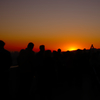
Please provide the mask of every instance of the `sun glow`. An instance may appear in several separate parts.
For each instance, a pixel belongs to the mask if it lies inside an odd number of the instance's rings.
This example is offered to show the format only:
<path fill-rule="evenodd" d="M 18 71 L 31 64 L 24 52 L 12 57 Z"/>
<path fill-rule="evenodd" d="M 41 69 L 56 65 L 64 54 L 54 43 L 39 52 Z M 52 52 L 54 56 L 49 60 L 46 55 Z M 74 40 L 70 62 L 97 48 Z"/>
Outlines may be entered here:
<path fill-rule="evenodd" d="M 77 49 L 75 48 L 70 48 L 69 51 L 73 51 Z"/>
<path fill-rule="evenodd" d="M 72 51 L 73 51 L 78 49 L 74 47 L 71 47 L 67 50 Z"/>

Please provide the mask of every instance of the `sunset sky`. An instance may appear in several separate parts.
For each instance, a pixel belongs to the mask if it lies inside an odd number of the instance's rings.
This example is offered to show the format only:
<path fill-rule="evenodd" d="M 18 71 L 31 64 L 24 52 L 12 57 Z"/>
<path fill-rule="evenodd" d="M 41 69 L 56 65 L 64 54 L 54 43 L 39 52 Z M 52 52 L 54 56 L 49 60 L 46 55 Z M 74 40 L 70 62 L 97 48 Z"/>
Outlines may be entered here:
<path fill-rule="evenodd" d="M 46 49 L 55 50 L 59 49 L 60 47 L 62 51 L 65 51 L 73 49 L 85 49 L 83 48 L 89 49 L 91 45 L 92 44 L 93 44 L 95 48 L 100 48 L 100 0 L 0 0 L 0 40 L 2 40 L 6 43 L 5 48 L 10 51 L 19 51 L 22 49 L 26 48 L 29 42 L 33 42 L 34 44 L 34 51 L 37 51 L 40 45 L 44 44 Z"/>

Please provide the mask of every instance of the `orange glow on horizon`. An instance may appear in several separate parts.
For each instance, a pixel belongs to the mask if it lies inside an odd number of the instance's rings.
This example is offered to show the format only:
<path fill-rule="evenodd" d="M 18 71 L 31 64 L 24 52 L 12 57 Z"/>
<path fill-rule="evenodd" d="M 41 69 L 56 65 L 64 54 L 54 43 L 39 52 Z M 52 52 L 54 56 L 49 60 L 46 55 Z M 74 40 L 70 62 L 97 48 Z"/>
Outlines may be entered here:
<path fill-rule="evenodd" d="M 54 49 L 56 51 L 60 48 L 62 52 L 69 51 L 73 51 L 79 49 L 85 49 L 83 48 L 89 49 L 91 45 L 92 44 L 88 45 L 84 43 L 83 45 L 83 43 L 81 44 L 77 42 L 76 43 L 74 42 L 60 43 L 53 43 L 55 44 L 51 43 L 51 44 L 47 41 L 46 43 L 46 41 L 41 44 L 45 45 L 45 50 L 51 50 L 52 53 Z M 19 42 L 13 41 L 5 41 L 5 43 L 6 43 L 4 48 L 9 51 L 11 52 L 15 51 L 19 51 L 18 52 L 22 49 L 28 48 L 27 47 L 27 46 L 29 42 L 25 41 L 17 41 Z M 32 41 L 34 44 L 33 52 L 34 51 L 35 52 L 39 52 L 39 46 L 42 45 L 36 42 Z M 99 48 L 99 46 L 94 44 L 95 49 L 96 48 Z"/>
<path fill-rule="evenodd" d="M 77 48 L 73 47 L 72 47 L 67 50 L 72 51 L 77 50 Z"/>
<path fill-rule="evenodd" d="M 22 49 L 26 49 L 27 47 L 28 46 L 24 46 L 18 45 L 20 46 L 16 45 L 18 46 L 9 45 L 5 45 L 5 47 L 4 48 L 9 51 L 11 52 L 18 51 L 18 52 Z M 60 48 L 62 52 L 67 51 L 73 51 L 79 49 L 85 49 L 83 48 L 78 46 L 74 46 L 68 45 L 69 46 Z M 45 46 L 45 50 L 51 50 L 52 53 L 54 51 L 52 50 L 56 50 L 57 52 L 58 48 L 57 47 L 54 49 L 53 48 L 49 49 L 46 47 Z M 40 52 L 39 47 L 34 47 L 33 50 L 35 52 L 39 52 L 39 50 Z M 90 48 L 85 48 L 88 49 Z M 97 49 L 98 49 L 98 48 L 97 47 Z"/>
<path fill-rule="evenodd" d="M 66 47 L 64 47 L 64 51 L 73 51 L 79 49 L 83 49 L 85 47 L 81 46 L 82 45 L 78 43 L 74 43 L 72 42 L 67 44 L 66 43 Z"/>

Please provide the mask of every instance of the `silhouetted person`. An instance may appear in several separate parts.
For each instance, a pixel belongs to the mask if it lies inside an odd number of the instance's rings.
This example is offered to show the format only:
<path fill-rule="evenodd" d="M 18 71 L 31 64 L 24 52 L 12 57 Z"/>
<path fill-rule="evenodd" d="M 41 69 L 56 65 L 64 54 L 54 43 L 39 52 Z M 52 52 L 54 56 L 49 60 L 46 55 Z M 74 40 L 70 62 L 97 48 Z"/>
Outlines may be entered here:
<path fill-rule="evenodd" d="M 34 77 L 35 71 L 35 60 L 34 62 L 35 58 L 34 59 L 35 54 L 33 50 L 32 50 L 34 46 L 34 44 L 30 42 L 25 50 L 23 49 L 21 50 L 19 54 L 18 61 L 20 72 L 20 97 L 21 95 L 23 99 L 24 96 L 25 98 L 29 96 L 27 96 L 29 93 L 30 87 L 32 83 Z"/>
<path fill-rule="evenodd" d="M 62 56 L 61 49 L 58 49 L 57 55 L 57 59 L 58 69 L 58 74 L 59 80 L 57 81 L 61 82 L 63 79 L 64 69 L 63 69 Z"/>
<path fill-rule="evenodd" d="M 39 49 L 41 50 L 36 54 L 37 67 L 43 66 L 42 65 L 42 63 L 44 59 L 45 55 L 45 46 L 44 45 L 40 45 Z M 38 63 L 39 62 L 41 63 Z"/>
<path fill-rule="evenodd" d="M 42 72 L 42 68 L 44 65 L 45 52 L 45 46 L 44 45 L 40 45 L 39 49 L 41 50 L 36 54 L 36 58 L 37 68 L 38 76 L 40 76 L 40 75 Z M 39 78 L 40 77 L 38 77 L 38 78 Z"/>
<path fill-rule="evenodd" d="M 57 56 L 58 58 L 58 52 L 57 51 L 53 51 L 53 65 L 55 66 L 55 70 L 56 74 L 55 72 L 56 76 L 56 83 L 58 80 L 58 61 Z"/>
<path fill-rule="evenodd" d="M 51 100 L 52 92 L 52 88 L 54 83 L 55 75 L 55 69 L 53 65 L 53 60 L 51 56 L 51 51 L 50 50 L 46 50 L 45 53 L 45 54 L 44 58 L 40 59 L 43 61 L 41 62 L 42 61 L 38 62 L 41 64 L 38 70 L 39 71 L 38 80 L 38 91 L 40 95 L 41 100 L 43 99 L 43 100 L 47 99 L 45 100 Z"/>
<path fill-rule="evenodd" d="M 45 46 L 44 45 L 40 45 L 40 52 L 44 52 L 45 50 Z"/>
<path fill-rule="evenodd" d="M 61 53 L 61 49 L 58 49 L 58 53 Z"/>
<path fill-rule="evenodd" d="M 12 63 L 12 60 L 10 52 L 4 49 L 4 47 L 5 43 L 1 40 L 0 41 L 0 67 L 1 71 L 0 69 L 1 77 L 1 90 L 0 88 L 1 92 L 1 96 L 4 96 L 2 97 L 6 99 L 7 97 L 8 99 L 9 93 L 9 83 L 8 85 L 9 79 L 8 81 L 9 77 L 9 70 Z"/>
<path fill-rule="evenodd" d="M 4 49 L 4 47 L 5 43 L 1 40 L 0 41 L 0 66 L 1 70 L 0 71 L 3 72 L 7 72 L 9 69 L 12 63 L 11 53 L 8 51 Z"/>
<path fill-rule="evenodd" d="M 37 77 L 37 83 L 38 91 L 36 92 L 40 93 L 40 91 L 42 80 L 42 76 L 44 64 L 45 56 L 45 46 L 44 45 L 40 45 L 39 47 L 40 51 L 36 54 L 36 63 Z"/>
<path fill-rule="evenodd" d="M 45 70 L 44 74 L 45 72 L 44 80 L 45 78 L 44 83 L 45 81 L 44 85 L 45 83 L 44 88 L 45 91 L 43 92 L 46 94 L 47 98 L 47 100 L 51 100 L 52 98 L 52 89 L 53 89 L 55 85 L 56 73 L 56 69 L 54 65 L 54 60 L 52 58 L 51 54 L 51 50 L 46 50 L 45 55 L 45 68 L 44 72 Z"/>

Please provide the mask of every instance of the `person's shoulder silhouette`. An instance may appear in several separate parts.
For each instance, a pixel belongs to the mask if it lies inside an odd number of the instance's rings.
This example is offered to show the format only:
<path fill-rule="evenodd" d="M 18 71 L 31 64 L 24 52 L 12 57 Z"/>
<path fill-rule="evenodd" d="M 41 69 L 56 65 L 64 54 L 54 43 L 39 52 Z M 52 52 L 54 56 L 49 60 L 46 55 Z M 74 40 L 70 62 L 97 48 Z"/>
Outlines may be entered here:
<path fill-rule="evenodd" d="M 19 52 L 18 63 L 20 68 L 22 68 L 24 70 L 26 68 L 27 71 L 28 69 L 31 70 L 34 65 L 34 56 L 35 56 L 35 54 L 34 51 L 32 50 L 34 46 L 34 44 L 32 42 L 28 43 L 27 48 L 26 49 L 22 49 L 19 54 Z M 23 68 L 24 68 L 24 69 Z"/>
<path fill-rule="evenodd" d="M 35 60 L 35 52 L 33 50 L 34 45 L 31 41 L 30 44 L 29 42 L 26 48 L 27 49 L 22 49 L 19 54 L 18 58 L 18 62 L 20 77 L 20 84 L 19 89 L 20 87 L 19 91 L 19 95 L 21 98 L 25 97 L 23 98 L 27 98 L 28 95 L 29 97 L 29 92 L 31 87 L 29 86 L 31 86 L 34 79 L 33 77 L 35 74 L 35 66 L 34 62 L 35 64 L 34 58 Z"/>
<path fill-rule="evenodd" d="M 39 47 L 40 51 L 37 53 L 36 58 L 39 60 L 43 60 L 43 59 L 45 55 L 45 46 L 44 45 L 40 45 Z"/>
<path fill-rule="evenodd" d="M 44 52 L 45 50 L 45 46 L 44 45 L 40 45 L 40 47 L 39 47 L 41 52 Z"/>
<path fill-rule="evenodd" d="M 39 49 L 40 49 L 39 53 L 40 55 L 44 54 L 45 50 L 45 46 L 44 45 L 40 45 Z"/>
<path fill-rule="evenodd" d="M 5 44 L 6 43 L 1 40 L 0 41 L 0 65 L 1 71 L 8 71 L 8 70 L 10 67 L 12 63 L 11 53 L 5 49 L 4 48 Z"/>

